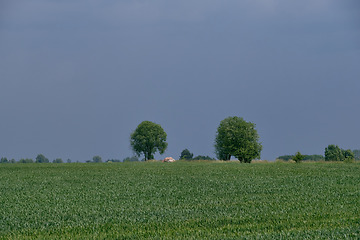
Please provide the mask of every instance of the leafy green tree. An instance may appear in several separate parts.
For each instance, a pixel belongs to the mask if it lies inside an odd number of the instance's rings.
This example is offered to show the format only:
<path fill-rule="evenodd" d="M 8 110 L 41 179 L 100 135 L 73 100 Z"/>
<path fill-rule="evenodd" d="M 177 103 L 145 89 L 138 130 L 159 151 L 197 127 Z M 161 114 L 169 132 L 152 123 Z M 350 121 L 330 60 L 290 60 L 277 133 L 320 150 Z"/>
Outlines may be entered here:
<path fill-rule="evenodd" d="M 61 158 L 57 158 L 53 160 L 53 163 L 63 163 L 63 160 Z"/>
<path fill-rule="evenodd" d="M 360 160 L 360 149 L 357 149 L 353 150 L 353 151 L 355 159 L 356 160 Z"/>
<path fill-rule="evenodd" d="M 259 142 L 259 136 L 255 128 L 255 124 L 250 122 L 246 122 L 243 118 L 235 117 L 228 117 L 220 122 L 220 124 L 217 130 L 217 133 L 215 141 L 215 152 L 219 160 L 230 160 L 232 156 L 236 157 L 240 162 L 250 163 L 253 159 L 260 158 L 260 154 L 263 146 Z"/>
<path fill-rule="evenodd" d="M 5 157 L 3 157 L 0 159 L 0 163 L 8 163 L 9 162 L 7 158 Z"/>
<path fill-rule="evenodd" d="M 300 152 L 297 152 L 293 158 L 293 159 L 296 163 L 300 163 L 304 158 L 304 154 L 303 156 Z"/>
<path fill-rule="evenodd" d="M 36 161 L 34 162 L 39 163 L 49 163 L 49 160 L 42 154 L 38 154 L 36 158 Z"/>
<path fill-rule="evenodd" d="M 102 162 L 102 158 L 99 156 L 94 156 L 92 159 L 94 163 L 101 163 Z"/>
<path fill-rule="evenodd" d="M 166 133 L 160 125 L 149 121 L 144 121 L 139 124 L 135 131 L 131 134 L 130 141 L 131 146 L 134 152 L 139 156 L 143 153 L 145 157 L 145 161 L 154 158 L 154 155 L 158 150 L 160 154 L 164 153 L 168 145 L 166 141 L 167 135 Z"/>
<path fill-rule="evenodd" d="M 351 162 L 355 160 L 355 156 L 354 152 L 349 149 L 346 150 L 342 149 L 336 145 L 331 144 L 326 148 L 325 149 L 325 161 L 344 161 Z"/>
<path fill-rule="evenodd" d="M 331 144 L 332 145 L 327 145 L 329 146 L 325 148 L 325 161 L 343 161 L 344 159 L 344 155 L 343 157 L 342 151 L 337 145 Z"/>
<path fill-rule="evenodd" d="M 71 159 L 67 159 L 67 163 L 71 163 L 72 162 Z"/>
<path fill-rule="evenodd" d="M 193 153 L 189 153 L 191 152 L 187 149 L 184 149 L 181 153 L 180 157 L 179 158 L 179 159 L 188 160 L 192 160 L 193 158 Z"/>
<path fill-rule="evenodd" d="M 11 163 L 16 163 L 16 160 L 14 159 L 12 159 L 8 162 Z"/>
<path fill-rule="evenodd" d="M 351 163 L 355 161 L 355 156 L 354 152 L 349 149 L 345 150 L 342 150 L 342 153 L 344 157 L 344 161 L 348 163 Z"/>

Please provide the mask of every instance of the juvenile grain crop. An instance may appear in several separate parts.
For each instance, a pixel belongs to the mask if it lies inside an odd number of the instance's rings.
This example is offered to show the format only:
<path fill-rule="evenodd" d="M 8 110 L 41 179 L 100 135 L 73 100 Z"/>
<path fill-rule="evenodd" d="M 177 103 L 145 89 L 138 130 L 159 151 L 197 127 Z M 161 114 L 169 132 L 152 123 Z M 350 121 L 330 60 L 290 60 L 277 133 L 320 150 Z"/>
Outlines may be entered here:
<path fill-rule="evenodd" d="M 82 239 L 86 238 L 105 239 L 140 239 L 144 238 L 157 239 L 295 239 L 360 239 L 360 164 L 324 163 L 305 163 L 299 164 L 283 163 L 241 164 L 237 162 L 210 162 L 178 162 L 170 164 L 155 162 L 150 162 L 83 164 L 0 164 L 0 239 L 31 239 L 35 238 L 58 239 Z"/>

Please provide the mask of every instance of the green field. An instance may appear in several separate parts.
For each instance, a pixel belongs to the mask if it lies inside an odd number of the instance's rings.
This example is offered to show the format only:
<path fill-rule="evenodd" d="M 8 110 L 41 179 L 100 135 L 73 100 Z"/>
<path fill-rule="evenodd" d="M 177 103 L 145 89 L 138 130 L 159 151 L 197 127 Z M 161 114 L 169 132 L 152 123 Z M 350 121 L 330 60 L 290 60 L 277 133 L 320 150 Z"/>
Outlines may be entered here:
<path fill-rule="evenodd" d="M 328 163 L 264 163 L 242 164 L 235 162 L 180 162 L 172 163 L 150 162 L 134 162 L 136 163 L 66 164 L 0 164 L 0 239 L 89 239 L 140 239 L 144 238 L 163 239 L 328 239 L 360 239 L 360 164 Z"/>

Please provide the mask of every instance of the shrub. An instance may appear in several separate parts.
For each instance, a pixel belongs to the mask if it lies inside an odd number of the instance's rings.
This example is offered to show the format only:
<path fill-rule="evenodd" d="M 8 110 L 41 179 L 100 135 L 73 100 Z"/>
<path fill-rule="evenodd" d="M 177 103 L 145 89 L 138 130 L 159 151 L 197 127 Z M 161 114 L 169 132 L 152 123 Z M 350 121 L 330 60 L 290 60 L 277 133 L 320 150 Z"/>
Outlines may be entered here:
<path fill-rule="evenodd" d="M 304 158 L 304 156 L 298 151 L 295 155 L 292 160 L 293 160 L 297 163 L 300 163 Z"/>

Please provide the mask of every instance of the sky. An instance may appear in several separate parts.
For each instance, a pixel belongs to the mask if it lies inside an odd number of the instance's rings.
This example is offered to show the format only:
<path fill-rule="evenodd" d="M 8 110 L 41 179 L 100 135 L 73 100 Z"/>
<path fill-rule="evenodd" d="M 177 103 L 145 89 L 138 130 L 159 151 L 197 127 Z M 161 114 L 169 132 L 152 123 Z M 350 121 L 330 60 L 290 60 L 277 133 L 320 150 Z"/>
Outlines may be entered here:
<path fill-rule="evenodd" d="M 122 159 L 133 155 L 130 145 L 130 135 L 142 121 L 148 120 L 160 124 L 167 134 L 168 150 L 162 155 L 156 154 L 154 158 L 161 159 L 168 156 L 178 158 L 182 150 L 187 148 L 195 155 L 208 155 L 215 158 L 214 141 L 219 122 L 229 116 L 238 116 L 255 123 L 263 146 L 261 159 L 272 160 L 279 156 L 299 151 L 303 154 L 324 154 L 324 149 L 330 144 L 336 144 L 345 149 L 360 149 L 360 3 L 356 0 L 307 0 L 299 1 L 277 0 L 185 0 L 177 1 L 155 0 L 74 0 L 70 1 L 34 0 L 0 0 L 0 155 L 10 159 L 35 158 L 40 152 L 51 160 L 57 158 L 85 161 L 98 154 L 104 159 Z"/>

